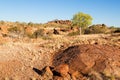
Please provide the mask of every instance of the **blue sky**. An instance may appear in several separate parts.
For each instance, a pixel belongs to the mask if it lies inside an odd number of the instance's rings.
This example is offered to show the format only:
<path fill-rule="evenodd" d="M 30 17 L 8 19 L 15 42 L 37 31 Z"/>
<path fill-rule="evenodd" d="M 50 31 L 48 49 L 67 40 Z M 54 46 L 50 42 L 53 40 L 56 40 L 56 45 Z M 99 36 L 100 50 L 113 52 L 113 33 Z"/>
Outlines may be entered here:
<path fill-rule="evenodd" d="M 68 19 L 72 19 L 73 15 L 76 13 L 81 12 L 89 14 L 93 17 L 93 24 L 101 24 L 103 23 L 109 26 L 115 26 L 120 27 L 120 0 L 0 0 L 0 20 L 11 21 L 29 22 L 42 23 L 53 20 L 57 19 L 61 19 L 65 20 Z"/>

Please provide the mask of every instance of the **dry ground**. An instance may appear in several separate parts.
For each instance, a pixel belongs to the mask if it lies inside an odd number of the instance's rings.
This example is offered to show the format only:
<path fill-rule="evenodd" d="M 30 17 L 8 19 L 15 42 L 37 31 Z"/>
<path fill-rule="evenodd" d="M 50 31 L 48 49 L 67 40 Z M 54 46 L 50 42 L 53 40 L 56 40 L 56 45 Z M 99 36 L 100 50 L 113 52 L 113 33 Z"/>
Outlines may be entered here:
<path fill-rule="evenodd" d="M 18 38 L 12 39 L 8 37 L 4 38 L 1 38 L 0 43 L 0 80 L 37 80 L 35 79 L 41 80 L 41 76 L 36 73 L 33 69 L 34 68 L 41 69 L 45 66 L 52 65 L 52 57 L 57 51 L 61 49 L 61 50 L 66 48 L 69 46 L 71 46 L 81 44 L 101 44 L 99 45 L 106 44 L 112 46 L 116 46 L 120 48 L 120 34 L 115 34 L 113 35 L 109 34 L 103 35 L 105 34 L 97 34 L 93 35 L 89 35 L 73 36 L 53 35 L 48 38 L 50 39 L 40 39 L 42 38 L 34 39 L 27 39 L 29 38 L 16 39 Z"/>

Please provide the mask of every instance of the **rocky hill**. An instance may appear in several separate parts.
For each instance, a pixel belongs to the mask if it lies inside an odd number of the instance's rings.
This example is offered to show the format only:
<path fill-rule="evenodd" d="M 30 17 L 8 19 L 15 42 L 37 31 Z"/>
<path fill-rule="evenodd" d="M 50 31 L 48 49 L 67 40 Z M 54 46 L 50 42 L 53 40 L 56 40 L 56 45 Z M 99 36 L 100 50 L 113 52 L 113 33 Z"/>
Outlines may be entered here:
<path fill-rule="evenodd" d="M 60 24 L 71 25 L 73 23 L 69 20 L 55 20 L 47 22 L 49 23 L 53 23 Z"/>

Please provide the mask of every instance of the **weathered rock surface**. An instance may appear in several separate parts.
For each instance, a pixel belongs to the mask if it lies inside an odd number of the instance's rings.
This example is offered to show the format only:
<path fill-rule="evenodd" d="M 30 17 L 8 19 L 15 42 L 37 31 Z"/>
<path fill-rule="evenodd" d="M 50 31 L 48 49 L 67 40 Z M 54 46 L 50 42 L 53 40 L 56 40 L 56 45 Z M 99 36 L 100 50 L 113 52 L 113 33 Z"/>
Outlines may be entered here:
<path fill-rule="evenodd" d="M 51 21 L 47 23 L 51 23 L 64 24 L 71 25 L 73 23 L 69 20 L 53 20 L 55 21 Z"/>
<path fill-rule="evenodd" d="M 101 75 L 104 74 L 105 76 L 109 76 L 110 77 L 114 75 L 116 77 L 120 77 L 120 50 L 119 48 L 106 45 L 79 45 L 75 46 L 72 46 L 62 51 L 63 52 L 58 52 L 54 57 L 53 61 L 53 65 L 56 67 L 60 65 L 66 63 L 64 64 L 68 64 L 69 68 L 69 73 L 74 76 L 71 77 L 77 76 L 76 72 L 77 72 L 83 75 L 84 78 L 84 75 L 88 75 L 92 74 L 93 75 L 97 77 L 96 78 L 99 78 L 98 80 L 100 80 L 100 78 L 98 77 L 97 76 L 103 76 Z M 98 74 L 100 75 L 97 75 Z"/>

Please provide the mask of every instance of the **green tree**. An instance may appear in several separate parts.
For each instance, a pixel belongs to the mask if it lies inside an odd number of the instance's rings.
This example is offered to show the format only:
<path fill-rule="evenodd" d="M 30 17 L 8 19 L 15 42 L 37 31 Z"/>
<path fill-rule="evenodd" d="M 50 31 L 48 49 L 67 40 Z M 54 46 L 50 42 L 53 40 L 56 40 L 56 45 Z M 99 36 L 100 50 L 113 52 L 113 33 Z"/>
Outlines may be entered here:
<path fill-rule="evenodd" d="M 85 32 L 81 30 L 85 30 L 88 26 L 92 24 L 92 18 L 89 14 L 85 14 L 85 13 L 80 12 L 76 14 L 75 14 L 72 19 L 72 22 L 73 26 L 77 26 L 79 29 L 80 36 L 82 32 Z"/>

